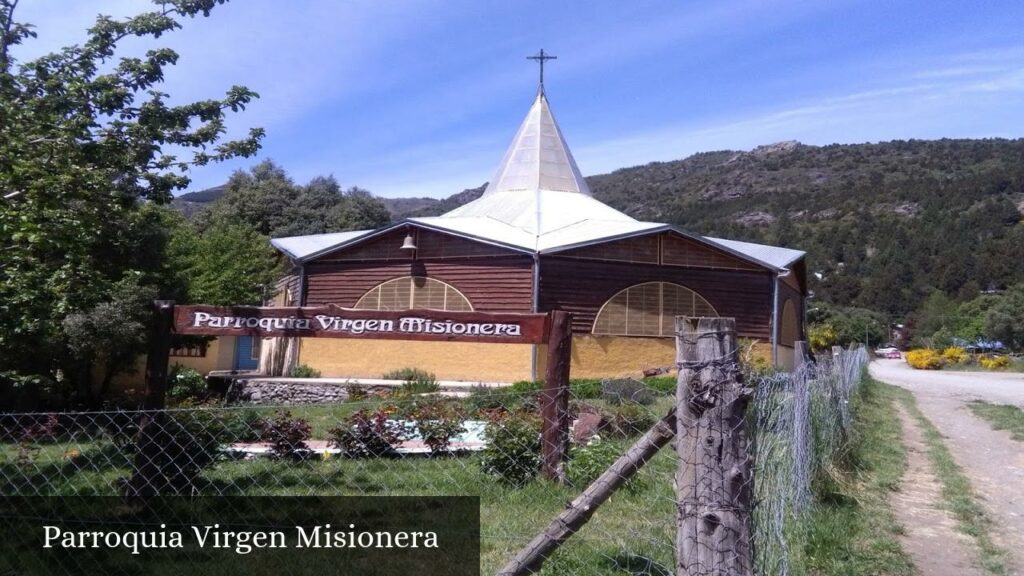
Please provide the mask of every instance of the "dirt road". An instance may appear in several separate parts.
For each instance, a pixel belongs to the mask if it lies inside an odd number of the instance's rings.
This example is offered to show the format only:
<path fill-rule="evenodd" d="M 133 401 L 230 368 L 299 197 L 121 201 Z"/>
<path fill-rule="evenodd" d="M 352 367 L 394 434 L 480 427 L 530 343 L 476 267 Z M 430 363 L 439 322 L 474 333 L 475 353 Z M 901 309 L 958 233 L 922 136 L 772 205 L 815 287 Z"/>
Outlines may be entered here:
<path fill-rule="evenodd" d="M 1003 404 L 1012 404 L 1024 408 L 1024 374 L 917 371 L 912 369 L 903 360 L 878 360 L 871 363 L 870 372 L 877 379 L 912 391 L 922 411 L 947 439 L 947 443 L 955 459 L 964 469 L 998 525 L 997 538 L 1013 555 L 1018 574 L 1024 574 L 1024 444 L 1013 440 L 1008 432 L 993 430 L 987 422 L 974 416 L 965 404 L 974 399 Z"/>

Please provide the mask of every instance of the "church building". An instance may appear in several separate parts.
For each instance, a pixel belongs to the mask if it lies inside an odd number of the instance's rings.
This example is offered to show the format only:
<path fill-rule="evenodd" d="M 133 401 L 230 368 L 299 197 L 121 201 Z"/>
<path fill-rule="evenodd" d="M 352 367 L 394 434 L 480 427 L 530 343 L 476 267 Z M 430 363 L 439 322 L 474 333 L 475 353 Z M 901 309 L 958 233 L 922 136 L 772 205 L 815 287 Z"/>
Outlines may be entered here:
<path fill-rule="evenodd" d="M 784 367 L 792 366 L 794 341 L 803 339 L 807 288 L 804 251 L 695 235 L 667 224 L 637 220 L 595 199 L 577 166 L 541 89 L 482 197 L 438 217 L 409 218 L 378 229 L 272 239 L 272 244 L 292 262 L 294 272 L 278 303 L 311 306 L 332 304 L 347 308 L 378 310 L 426 309 L 489 312 L 542 312 L 561 309 L 573 313 L 572 377 L 615 377 L 675 365 L 674 318 L 679 315 L 735 317 L 739 337 L 757 341 L 756 352 Z M 532 379 L 544 374 L 545 345 L 345 339 L 302 339 L 293 357 L 329 377 L 378 378 L 390 370 L 411 366 L 429 371 L 442 380 L 505 382 Z"/>

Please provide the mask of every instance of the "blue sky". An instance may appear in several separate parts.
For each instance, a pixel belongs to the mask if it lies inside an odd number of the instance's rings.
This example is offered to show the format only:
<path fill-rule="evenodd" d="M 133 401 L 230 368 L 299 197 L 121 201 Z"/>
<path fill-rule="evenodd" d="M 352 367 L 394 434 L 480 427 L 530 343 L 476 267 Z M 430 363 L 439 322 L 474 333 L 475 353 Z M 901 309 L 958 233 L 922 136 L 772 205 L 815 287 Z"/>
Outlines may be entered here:
<path fill-rule="evenodd" d="M 299 182 L 331 173 L 345 186 L 358 185 L 382 196 L 445 196 L 487 181 L 535 96 L 537 69 L 526 57 L 542 47 L 559 57 L 547 67 L 546 93 L 583 174 L 596 174 L 648 162 L 681 158 L 703 150 L 742 149 L 792 138 L 810 144 L 850 143 L 912 138 L 1024 136 L 1024 1 L 843 1 L 576 1 L 572 2 L 451 0 L 419 1 L 235 0 L 154 43 L 180 52 L 180 64 L 169 73 L 164 90 L 180 101 L 215 96 L 234 83 L 259 91 L 262 99 L 229 121 L 232 133 L 241 135 L 251 126 L 263 126 L 268 133 L 260 158 L 274 158 Z M 80 40 L 97 13 L 122 16 L 150 9 L 146 1 L 21 0 L 18 20 L 35 23 L 40 37 L 17 53 L 24 59 Z M 245 159 L 193 171 L 193 190 L 224 182 L 231 171 L 255 163 Z M 133 52 L 147 47 L 138 41 L 127 45 Z"/>

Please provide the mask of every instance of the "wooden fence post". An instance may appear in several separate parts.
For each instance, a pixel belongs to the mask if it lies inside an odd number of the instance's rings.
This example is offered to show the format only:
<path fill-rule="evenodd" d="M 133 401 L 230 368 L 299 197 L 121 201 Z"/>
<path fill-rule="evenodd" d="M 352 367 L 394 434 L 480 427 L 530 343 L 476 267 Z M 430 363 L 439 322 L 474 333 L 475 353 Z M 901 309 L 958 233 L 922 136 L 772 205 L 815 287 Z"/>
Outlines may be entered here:
<path fill-rule="evenodd" d="M 735 318 L 690 318 L 678 317 L 676 321 L 677 357 L 680 367 L 677 388 L 676 429 L 678 460 L 676 480 L 677 499 L 676 576 L 748 576 L 753 574 L 751 537 L 752 463 L 744 419 L 751 391 L 742 385 L 737 358 Z"/>
<path fill-rule="evenodd" d="M 125 496 L 133 500 L 144 499 L 157 493 L 164 483 L 160 454 L 164 448 L 164 415 L 162 411 L 165 407 L 169 358 L 175 301 L 157 300 L 154 304 L 154 317 L 147 354 L 146 369 L 146 392 L 143 404 L 144 411 L 140 416 L 136 438 L 136 452 L 133 475 L 126 485 Z"/>
<path fill-rule="evenodd" d="M 542 474 L 546 477 L 560 482 L 564 480 L 564 462 L 566 458 L 569 428 L 569 415 L 568 411 L 572 334 L 571 326 L 572 314 L 562 311 L 552 311 L 548 341 L 548 350 L 545 383 L 541 394 L 542 434 Z"/>

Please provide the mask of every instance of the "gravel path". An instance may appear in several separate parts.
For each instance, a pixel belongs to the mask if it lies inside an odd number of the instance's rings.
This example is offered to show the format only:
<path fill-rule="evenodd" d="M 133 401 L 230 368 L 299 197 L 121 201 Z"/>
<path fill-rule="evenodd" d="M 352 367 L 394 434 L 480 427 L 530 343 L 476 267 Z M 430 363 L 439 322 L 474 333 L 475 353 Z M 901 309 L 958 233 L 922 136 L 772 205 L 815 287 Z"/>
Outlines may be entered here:
<path fill-rule="evenodd" d="M 903 432 L 903 441 L 907 450 L 907 469 L 896 492 L 891 495 L 890 500 L 894 514 L 905 531 L 900 538 L 901 546 L 910 555 L 921 576 L 977 576 L 981 573 L 976 564 L 976 555 L 971 537 L 957 530 L 955 518 L 942 507 L 941 484 L 931 470 L 922 433 L 914 419 L 900 405 L 899 414 Z"/>
<path fill-rule="evenodd" d="M 947 439 L 947 443 L 955 459 L 964 469 L 998 526 L 996 538 L 1013 556 L 1017 574 L 1024 574 L 1024 444 L 1013 440 L 1008 432 L 993 430 L 987 422 L 976 417 L 967 408 L 966 403 L 975 399 L 1024 407 L 1024 374 L 916 371 L 900 360 L 879 360 L 871 363 L 870 372 L 876 379 L 908 389 L 914 394 L 921 410 Z"/>

